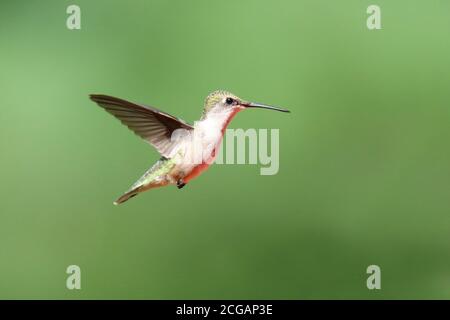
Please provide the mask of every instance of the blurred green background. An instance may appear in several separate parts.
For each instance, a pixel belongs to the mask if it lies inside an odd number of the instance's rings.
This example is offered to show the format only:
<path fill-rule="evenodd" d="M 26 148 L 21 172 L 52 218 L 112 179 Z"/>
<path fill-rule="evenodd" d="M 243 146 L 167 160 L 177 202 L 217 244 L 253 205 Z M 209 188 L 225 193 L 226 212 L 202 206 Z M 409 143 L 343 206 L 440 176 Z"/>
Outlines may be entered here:
<path fill-rule="evenodd" d="M 97 298 L 178 299 L 246 298 L 261 299 L 363 298 L 367 299 L 450 298 L 450 3 L 446 1 L 295 1 L 212 1 L 208 0 L 186 1 L 22 1 L 2 1 L 0 5 L 0 195 L 0 298 L 89 299 Z M 111 203 L 157 159 L 159 154 L 88 99 L 88 93 L 103 93 L 153 105 L 190 122 L 199 119 L 205 95 L 218 88 L 230 90 L 243 98 L 290 108 L 291 115 L 254 109 L 237 115 L 230 128 L 280 128 L 280 172 L 275 176 L 261 176 L 256 165 L 216 165 L 180 192 L 174 187 L 152 190 L 116 208 Z M 82 29 L 73 31 L 66 29 L 66 7 L 72 3 L 81 6 Z M 366 289 L 366 267 L 374 263 L 382 267 L 381 291 Z M 73 263 L 82 267 L 81 290 L 67 290 L 65 269 Z M 382 30 L 368 31 L 366 9 L 371 3 L 381 6 Z"/>

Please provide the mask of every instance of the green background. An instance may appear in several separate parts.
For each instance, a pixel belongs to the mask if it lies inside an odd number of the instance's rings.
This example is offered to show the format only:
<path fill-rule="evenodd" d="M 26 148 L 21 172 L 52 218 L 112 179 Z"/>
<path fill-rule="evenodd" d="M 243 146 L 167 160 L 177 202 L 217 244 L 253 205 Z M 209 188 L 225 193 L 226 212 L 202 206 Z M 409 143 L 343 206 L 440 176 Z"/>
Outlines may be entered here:
<path fill-rule="evenodd" d="M 345 298 L 383 299 L 418 298 L 450 299 L 450 36 L 450 4 L 446 1 L 257 1 L 142 1 L 2 1 L 0 7 L 0 298 L 78 298 L 198 299 L 227 298 L 278 299 Z M 153 190 L 117 207 L 111 203 L 158 158 L 158 153 L 88 99 L 88 93 L 103 93 L 153 105 L 192 123 L 200 117 L 204 96 L 216 89 L 226 89 L 246 99 L 290 108 L 291 115 L 255 109 L 240 113 L 231 124 L 231 128 L 280 128 L 280 170 L 276 176 L 260 176 L 258 165 L 217 165 L 182 190 L 171 187 Z M 65 268 L 73 263 L 82 267 L 82 290 L 67 290 Z M 81 6 L 82 29 L 73 31 L 66 29 L 66 7 L 72 3 Z M 381 291 L 366 289 L 366 267 L 374 263 L 382 267 Z M 366 26 L 367 8 L 371 4 L 381 5 L 382 30 L 369 31 Z"/>

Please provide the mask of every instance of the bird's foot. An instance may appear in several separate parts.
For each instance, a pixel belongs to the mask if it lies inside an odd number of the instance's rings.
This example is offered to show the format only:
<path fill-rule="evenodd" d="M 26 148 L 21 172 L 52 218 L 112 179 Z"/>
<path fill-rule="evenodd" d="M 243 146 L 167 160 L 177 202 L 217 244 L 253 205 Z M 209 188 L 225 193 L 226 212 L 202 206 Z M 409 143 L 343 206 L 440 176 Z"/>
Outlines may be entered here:
<path fill-rule="evenodd" d="M 183 180 L 183 179 L 179 179 L 177 182 L 177 186 L 179 190 L 180 189 L 182 188 L 186 185 Z"/>

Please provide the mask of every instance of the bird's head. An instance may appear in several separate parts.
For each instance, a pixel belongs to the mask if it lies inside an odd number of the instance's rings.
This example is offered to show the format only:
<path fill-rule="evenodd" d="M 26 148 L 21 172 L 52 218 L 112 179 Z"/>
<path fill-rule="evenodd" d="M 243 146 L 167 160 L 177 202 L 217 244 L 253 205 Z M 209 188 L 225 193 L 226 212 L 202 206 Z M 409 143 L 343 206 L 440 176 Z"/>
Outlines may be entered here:
<path fill-rule="evenodd" d="M 272 110 L 284 112 L 291 112 L 288 110 L 276 107 L 253 102 L 243 100 L 235 95 L 229 92 L 221 90 L 217 90 L 208 95 L 205 101 L 203 116 L 205 116 L 210 113 L 231 113 L 240 111 L 245 109 L 252 108 L 259 108 Z"/>

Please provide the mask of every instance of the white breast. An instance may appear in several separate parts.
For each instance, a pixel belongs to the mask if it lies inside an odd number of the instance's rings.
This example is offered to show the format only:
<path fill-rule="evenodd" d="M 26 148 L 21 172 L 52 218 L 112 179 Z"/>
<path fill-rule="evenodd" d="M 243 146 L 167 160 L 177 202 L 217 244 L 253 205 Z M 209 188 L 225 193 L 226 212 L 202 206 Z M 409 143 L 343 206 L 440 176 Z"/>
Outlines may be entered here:
<path fill-rule="evenodd" d="M 179 160 L 177 162 L 179 170 L 186 173 L 190 172 L 193 168 L 202 163 L 213 163 L 216 154 L 213 155 L 213 151 L 218 150 L 222 139 L 222 130 L 230 114 L 227 112 L 220 112 L 222 113 L 209 114 L 206 118 L 196 122 L 190 136 L 183 139 L 179 149 L 183 151 L 179 155 Z"/>

